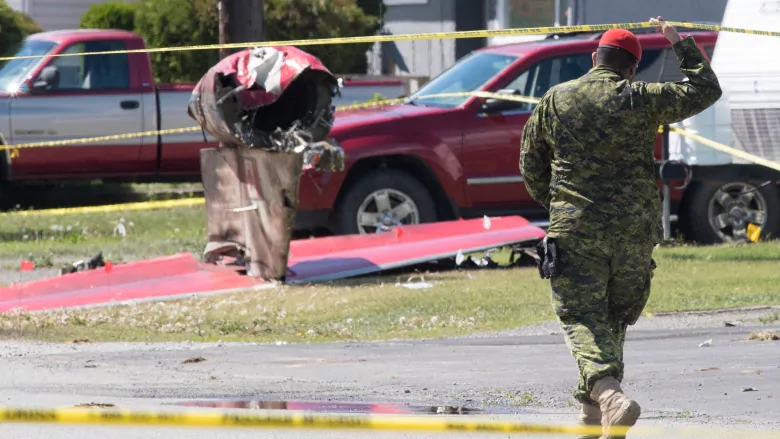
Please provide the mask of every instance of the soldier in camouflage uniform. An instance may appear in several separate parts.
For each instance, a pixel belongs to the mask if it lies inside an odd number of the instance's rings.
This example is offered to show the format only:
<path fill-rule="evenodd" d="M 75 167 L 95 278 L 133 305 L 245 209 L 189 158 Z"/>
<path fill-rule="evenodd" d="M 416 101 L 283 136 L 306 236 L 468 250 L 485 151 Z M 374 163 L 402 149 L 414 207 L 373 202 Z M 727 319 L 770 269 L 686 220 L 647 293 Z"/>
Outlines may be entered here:
<path fill-rule="evenodd" d="M 606 31 L 593 58 L 594 67 L 581 78 L 554 86 L 544 95 L 524 128 L 521 150 L 520 165 L 529 194 L 549 210 L 550 222 L 546 240 L 539 247 L 544 260 L 539 269 L 543 278 L 550 278 L 554 310 L 565 333 L 565 340 L 579 368 L 580 376 L 574 396 L 582 405 L 580 425 L 602 425 L 603 438 L 619 437 L 609 432 L 612 426 L 633 426 L 641 414 L 639 405 L 622 393 L 620 383 L 623 378 L 623 348 L 627 327 L 637 321 L 648 299 L 654 264 L 651 256 L 655 245 L 662 240 L 661 201 L 654 170 L 654 143 L 659 125 L 679 122 L 702 111 L 717 101 L 721 95 L 718 79 L 691 36 L 682 40 L 674 28 L 660 18 L 650 20 L 670 41 L 688 81 L 669 83 L 631 83 L 642 53 L 640 44 L 633 33 L 622 29 Z"/>

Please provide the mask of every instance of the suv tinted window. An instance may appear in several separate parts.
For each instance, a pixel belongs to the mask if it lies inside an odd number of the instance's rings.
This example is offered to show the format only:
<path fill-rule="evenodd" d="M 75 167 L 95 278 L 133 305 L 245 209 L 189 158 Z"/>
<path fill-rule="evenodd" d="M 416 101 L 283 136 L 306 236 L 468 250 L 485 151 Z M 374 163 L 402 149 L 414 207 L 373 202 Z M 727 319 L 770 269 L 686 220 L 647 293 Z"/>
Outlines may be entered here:
<path fill-rule="evenodd" d="M 591 52 L 548 58 L 534 65 L 517 76 L 503 88 L 515 90 L 520 95 L 532 97 L 540 97 L 552 87 L 560 83 L 575 79 L 587 73 L 592 66 Z M 634 81 L 656 82 L 679 81 L 686 77 L 679 68 L 679 62 L 674 51 L 670 49 L 645 49 L 636 74 Z M 524 104 L 520 109 L 531 109 L 532 105 Z"/>
<path fill-rule="evenodd" d="M 578 54 L 548 58 L 534 65 L 519 75 L 503 88 L 516 90 L 524 96 L 536 97 L 540 97 L 552 87 L 560 83 L 575 79 L 586 73 L 592 65 L 591 57 L 590 53 Z"/>

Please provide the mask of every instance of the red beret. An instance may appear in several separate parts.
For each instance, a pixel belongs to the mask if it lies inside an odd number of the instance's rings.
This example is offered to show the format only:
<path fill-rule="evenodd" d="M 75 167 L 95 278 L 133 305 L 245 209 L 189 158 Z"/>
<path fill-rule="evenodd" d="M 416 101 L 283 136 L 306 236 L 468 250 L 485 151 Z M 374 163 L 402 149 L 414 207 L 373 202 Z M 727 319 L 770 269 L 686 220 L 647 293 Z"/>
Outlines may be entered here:
<path fill-rule="evenodd" d="M 633 55 L 638 61 L 641 60 L 642 50 L 640 43 L 633 33 L 625 29 L 610 29 L 604 33 L 599 42 L 599 46 L 609 46 L 624 49 Z"/>

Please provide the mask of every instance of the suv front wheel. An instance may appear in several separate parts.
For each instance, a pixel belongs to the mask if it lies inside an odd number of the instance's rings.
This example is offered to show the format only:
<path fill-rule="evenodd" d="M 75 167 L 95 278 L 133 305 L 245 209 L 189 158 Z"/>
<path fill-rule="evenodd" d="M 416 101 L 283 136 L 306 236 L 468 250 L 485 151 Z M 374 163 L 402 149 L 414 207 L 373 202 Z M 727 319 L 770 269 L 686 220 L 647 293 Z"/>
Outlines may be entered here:
<path fill-rule="evenodd" d="M 348 188 L 337 208 L 337 233 L 341 235 L 346 234 L 361 234 L 380 233 L 398 226 L 435 222 L 437 219 L 435 206 L 432 196 L 422 183 L 407 173 L 399 170 L 391 169 L 381 169 L 365 175 Z"/>

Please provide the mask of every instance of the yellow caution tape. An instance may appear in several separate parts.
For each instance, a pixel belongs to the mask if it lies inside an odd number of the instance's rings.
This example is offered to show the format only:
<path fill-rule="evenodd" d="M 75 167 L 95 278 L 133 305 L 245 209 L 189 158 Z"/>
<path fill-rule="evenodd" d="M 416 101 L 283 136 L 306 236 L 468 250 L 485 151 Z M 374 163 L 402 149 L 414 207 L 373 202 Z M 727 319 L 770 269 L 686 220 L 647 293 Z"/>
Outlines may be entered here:
<path fill-rule="evenodd" d="M 780 171 L 780 163 L 765 159 L 738 149 L 716 142 L 678 127 L 670 127 L 670 131 L 675 132 L 683 136 L 688 137 L 702 144 L 731 155 L 775 170 Z"/>
<path fill-rule="evenodd" d="M 18 157 L 19 149 L 29 148 L 77 145 L 152 136 L 184 133 L 202 131 L 201 127 L 194 127 L 121 134 L 88 138 L 9 145 L 0 145 L 0 150 L 12 149 L 11 158 Z M 775 170 L 780 171 L 780 164 L 711 140 L 677 127 L 670 127 L 670 131 L 690 138 L 702 144 L 743 159 Z M 413 100 L 420 100 L 451 97 L 466 97 L 473 96 L 485 99 L 496 99 L 535 104 L 539 102 L 539 98 L 478 91 L 470 92 L 444 93 L 418 96 Z M 337 107 L 336 111 L 342 111 L 376 107 L 401 103 L 409 100 L 409 98 L 400 98 Z M 658 128 L 658 133 L 663 133 L 663 126 Z"/>
<path fill-rule="evenodd" d="M 17 158 L 19 149 L 49 147 L 77 145 L 129 139 L 162 135 L 178 134 L 203 131 L 201 127 L 193 126 L 194 127 L 161 130 L 111 135 L 95 137 L 52 141 L 28 143 L 9 145 L 0 145 L 0 150 L 12 150 L 11 158 Z M 426 99 L 446 97 L 452 97 L 475 96 L 485 98 L 490 98 L 501 99 L 520 102 L 538 103 L 538 99 L 534 98 L 485 92 L 462 92 L 458 93 L 446 93 L 416 97 L 416 99 Z M 404 102 L 409 98 L 402 98 L 400 99 L 391 99 L 340 107 L 335 110 L 339 111 L 372 107 Z"/>
<path fill-rule="evenodd" d="M 356 37 L 347 37 L 256 42 L 218 44 L 124 50 L 80 53 L 67 53 L 44 55 L 32 55 L 12 57 L 1 57 L 0 61 L 49 57 L 56 57 L 140 53 L 152 53 L 182 51 L 227 49 L 239 49 L 253 47 L 284 46 L 300 46 L 346 44 L 423 40 L 433 40 L 453 38 L 481 38 L 499 36 L 532 35 L 563 33 L 603 31 L 616 28 L 629 29 L 652 28 L 657 27 L 649 22 L 640 22 L 636 23 L 602 24 L 568 26 L 524 28 L 426 33 L 418 33 L 394 35 L 375 35 Z M 754 30 L 750 29 L 682 22 L 668 21 L 670 25 L 680 28 L 724 32 L 729 32 L 769 36 L 780 36 L 780 32 Z"/>
<path fill-rule="evenodd" d="M 439 98 L 458 97 L 469 97 L 473 96 L 486 99 L 497 99 L 525 103 L 536 104 L 541 100 L 538 98 L 479 91 L 475 92 L 463 92 L 443 93 L 428 95 L 415 96 L 413 99 L 408 97 L 404 98 L 390 99 L 356 104 L 337 107 L 335 111 L 344 111 L 376 107 L 401 103 L 409 101 L 414 101 Z"/>
<path fill-rule="evenodd" d="M 202 127 L 190 127 L 186 128 L 172 129 L 120 134 L 95 137 L 54 141 L 39 142 L 11 145 L 0 145 L 0 150 L 13 150 L 10 157 L 18 156 L 18 149 L 44 147 L 49 147 L 75 145 L 90 143 L 96 143 L 108 141 L 123 140 L 135 138 L 154 136 L 160 135 L 177 134 L 202 131 Z"/>
<path fill-rule="evenodd" d="M 22 409 L 2 408 L 0 412 L 0 422 L 33 423 L 140 425 L 200 427 L 244 427 L 278 429 L 283 428 L 327 429 L 360 429 L 393 431 L 438 432 L 445 431 L 493 433 L 554 434 L 585 434 L 597 436 L 602 434 L 600 426 L 555 426 L 506 421 L 476 420 L 472 417 L 463 419 L 386 415 L 328 415 L 298 412 L 277 413 L 195 412 L 145 412 L 110 409 L 106 410 L 86 409 Z M 667 437 L 681 436 L 713 437 L 713 430 L 688 428 L 684 429 L 664 429 L 633 427 L 630 432 L 640 434 L 655 434 Z M 747 431 L 721 430 L 731 438 L 743 436 L 753 438 L 780 438 L 780 432 L 751 430 Z M 616 426 L 612 428 L 612 434 L 624 437 L 629 428 Z"/>
<path fill-rule="evenodd" d="M 65 208 L 38 210 L 11 211 L 0 214 L 0 217 L 7 216 L 56 216 L 74 214 L 105 213 L 123 211 L 145 211 L 149 210 L 199 206 L 205 204 L 205 198 L 201 197 L 189 198 L 169 200 L 164 200 L 119 204 Z"/>

